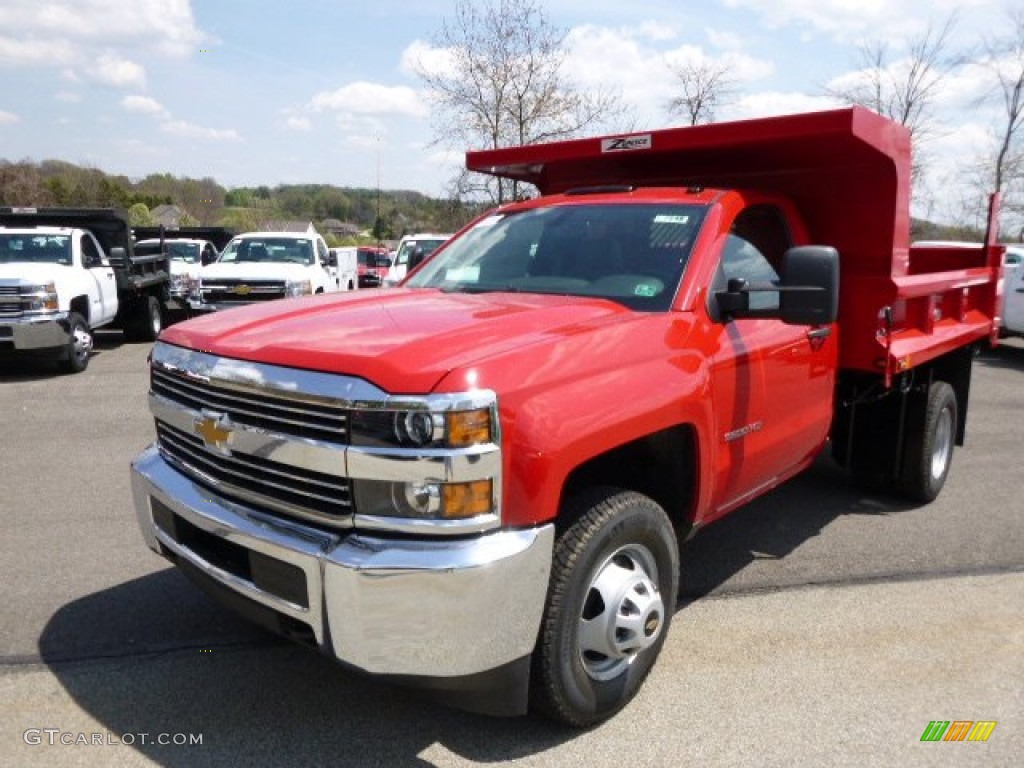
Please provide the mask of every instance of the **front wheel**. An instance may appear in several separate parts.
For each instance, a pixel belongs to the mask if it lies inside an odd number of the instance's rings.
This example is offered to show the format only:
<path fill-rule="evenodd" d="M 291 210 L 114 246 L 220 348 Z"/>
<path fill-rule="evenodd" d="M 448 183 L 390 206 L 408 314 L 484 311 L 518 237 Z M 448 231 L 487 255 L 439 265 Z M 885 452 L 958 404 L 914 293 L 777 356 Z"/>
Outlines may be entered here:
<path fill-rule="evenodd" d="M 93 336 L 86 322 L 80 314 L 73 312 L 68 317 L 69 340 L 65 356 L 60 365 L 65 373 L 78 373 L 83 371 L 87 368 L 91 351 L 93 346 Z"/>
<path fill-rule="evenodd" d="M 533 660 L 531 702 L 535 708 L 554 719 L 573 726 L 588 726 L 610 717 L 627 704 L 638 691 L 661 650 L 672 619 L 678 586 L 679 558 L 675 532 L 664 510 L 654 501 L 637 493 L 612 489 L 598 489 L 571 502 L 565 511 L 575 522 L 557 538 L 548 597 Z"/>
<path fill-rule="evenodd" d="M 944 485 L 950 468 L 957 430 L 958 416 L 956 395 L 952 387 L 945 381 L 935 381 L 930 385 L 925 404 L 924 422 L 922 428 L 908 435 L 899 484 L 904 495 L 915 501 L 927 503 L 935 499 Z"/>

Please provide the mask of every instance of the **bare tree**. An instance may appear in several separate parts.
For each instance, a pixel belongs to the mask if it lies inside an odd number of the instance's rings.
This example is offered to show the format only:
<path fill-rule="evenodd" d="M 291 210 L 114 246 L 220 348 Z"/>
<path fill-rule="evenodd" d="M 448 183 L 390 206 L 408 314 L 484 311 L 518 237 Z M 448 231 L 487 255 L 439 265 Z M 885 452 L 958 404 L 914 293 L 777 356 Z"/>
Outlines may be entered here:
<path fill-rule="evenodd" d="M 906 56 L 898 58 L 893 55 L 888 44 L 881 39 L 864 42 L 859 48 L 860 63 L 862 67 L 857 80 L 848 85 L 826 89 L 827 94 L 847 104 L 865 106 L 907 127 L 918 145 L 933 132 L 931 111 L 943 80 L 953 66 L 953 61 L 946 53 L 952 31 L 956 23 L 956 16 L 951 14 L 939 29 L 930 25 L 921 35 L 908 41 Z"/>
<path fill-rule="evenodd" d="M 572 137 L 621 111 L 616 97 L 606 92 L 588 93 L 577 89 L 563 77 L 565 31 L 551 25 L 537 0 L 457 0 L 453 17 L 444 21 L 434 44 L 451 55 L 451 68 L 437 69 L 418 62 L 417 73 L 431 92 L 438 110 L 435 114 L 435 142 L 460 149 L 524 145 Z M 455 190 L 461 194 L 484 193 L 498 203 L 518 195 L 517 185 L 492 179 L 482 182 L 461 175 Z"/>
<path fill-rule="evenodd" d="M 1004 204 L 1007 211 L 1016 214 L 1020 240 L 1024 240 L 1024 224 L 1020 220 L 1024 215 L 1024 10 L 1017 10 L 1009 13 L 1009 33 L 987 46 L 988 62 L 995 75 L 997 83 L 995 92 L 1002 109 L 1001 117 L 1003 121 L 997 128 L 997 147 L 992 176 L 994 188 L 1005 196 Z"/>
<path fill-rule="evenodd" d="M 670 64 L 669 69 L 675 77 L 682 94 L 670 100 L 668 110 L 670 114 L 682 114 L 691 126 L 714 121 L 716 110 L 730 99 L 734 93 L 735 81 L 730 77 L 728 64 L 722 61 L 716 62 L 703 59 L 680 64 Z"/>

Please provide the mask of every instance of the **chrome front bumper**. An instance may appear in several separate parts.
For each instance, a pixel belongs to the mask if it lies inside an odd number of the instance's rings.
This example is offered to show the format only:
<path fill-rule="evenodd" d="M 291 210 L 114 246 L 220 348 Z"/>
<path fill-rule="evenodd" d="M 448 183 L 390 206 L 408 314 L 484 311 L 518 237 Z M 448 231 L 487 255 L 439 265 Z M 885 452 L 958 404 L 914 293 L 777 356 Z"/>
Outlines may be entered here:
<path fill-rule="evenodd" d="M 13 350 L 32 350 L 62 347 L 68 345 L 71 339 L 67 321 L 67 314 L 62 312 L 54 315 L 48 315 L 44 317 L 0 319 L 0 343 L 13 342 Z"/>
<path fill-rule="evenodd" d="M 147 545 L 155 551 L 186 562 L 222 587 L 308 628 L 320 649 L 344 662 L 373 674 L 453 679 L 478 674 L 526 657 L 533 649 L 546 596 L 554 539 L 552 524 L 520 531 L 498 531 L 467 538 L 385 538 L 354 531 L 331 533 L 274 518 L 217 496 L 173 470 L 153 445 L 132 463 L 132 485 L 137 517 Z"/>

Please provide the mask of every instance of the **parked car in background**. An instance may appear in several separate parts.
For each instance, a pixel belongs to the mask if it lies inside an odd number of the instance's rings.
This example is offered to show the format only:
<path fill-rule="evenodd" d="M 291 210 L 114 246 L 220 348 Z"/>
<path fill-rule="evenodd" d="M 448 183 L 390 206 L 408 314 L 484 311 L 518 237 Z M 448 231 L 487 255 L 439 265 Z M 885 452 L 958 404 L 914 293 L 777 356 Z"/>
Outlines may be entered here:
<path fill-rule="evenodd" d="M 336 292 L 338 287 L 335 278 L 329 272 L 329 251 L 322 236 L 284 232 L 252 232 L 238 235 L 223 250 L 217 262 L 203 267 L 189 302 L 192 309 L 201 312 L 208 312 L 251 303 L 310 294 Z"/>
<path fill-rule="evenodd" d="M 1024 336 L 1024 244 L 1007 245 L 1004 261 L 1004 287 L 1003 324 L 1002 335 Z"/>
<path fill-rule="evenodd" d="M 328 266 L 339 291 L 350 291 L 358 288 L 358 276 L 357 251 L 356 247 L 337 247 L 329 249 Z"/>
<path fill-rule="evenodd" d="M 400 241 L 393 261 L 384 280 L 384 285 L 394 285 L 399 282 L 423 260 L 451 238 L 452 234 L 439 234 L 421 233 L 402 237 Z"/>
<path fill-rule="evenodd" d="M 358 266 L 358 279 L 360 288 L 372 288 L 381 286 L 387 277 L 391 264 L 391 259 L 386 249 L 382 247 L 363 246 L 357 248 Z"/>

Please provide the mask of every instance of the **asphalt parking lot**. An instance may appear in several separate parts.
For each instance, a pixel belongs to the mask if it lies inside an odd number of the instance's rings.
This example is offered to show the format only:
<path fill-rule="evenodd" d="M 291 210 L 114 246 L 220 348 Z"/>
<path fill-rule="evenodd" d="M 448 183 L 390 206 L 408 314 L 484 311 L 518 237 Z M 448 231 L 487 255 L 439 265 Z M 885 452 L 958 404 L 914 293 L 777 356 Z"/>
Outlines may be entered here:
<path fill-rule="evenodd" d="M 72 377 L 25 365 L 0 369 L 0 505 L 2 509 L 0 635 L 0 765 L 324 765 L 709 766 L 936 765 L 1017 766 L 1024 751 L 1024 507 L 1021 499 L 1024 405 L 1024 345 L 1016 340 L 976 359 L 966 447 L 958 450 L 945 491 L 935 503 L 921 508 L 861 494 L 827 461 L 702 533 L 684 548 L 681 601 L 663 655 L 639 697 L 621 715 L 588 732 L 567 731 L 532 717 L 502 721 L 463 713 L 341 670 L 330 661 L 257 630 L 212 603 L 141 543 L 131 506 L 127 464 L 153 437 L 145 402 L 147 345 L 122 345 L 119 334 L 102 334 L 88 371 Z M 922 733 L 933 720 L 996 722 L 987 742 L 923 742 Z"/>

